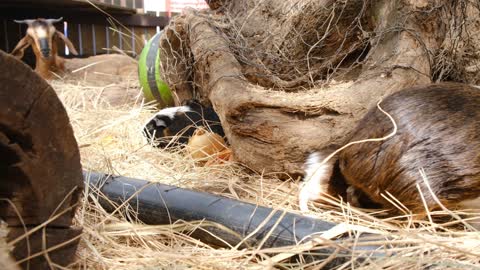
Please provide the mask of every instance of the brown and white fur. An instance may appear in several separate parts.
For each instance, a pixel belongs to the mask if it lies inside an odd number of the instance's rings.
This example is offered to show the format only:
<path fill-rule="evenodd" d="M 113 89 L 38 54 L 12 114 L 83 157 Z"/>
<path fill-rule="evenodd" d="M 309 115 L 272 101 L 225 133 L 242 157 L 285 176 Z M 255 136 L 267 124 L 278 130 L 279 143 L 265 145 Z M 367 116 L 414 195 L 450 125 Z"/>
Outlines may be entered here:
<path fill-rule="evenodd" d="M 35 70 L 39 75 L 45 79 L 51 79 L 54 73 L 61 75 L 65 72 L 64 59 L 57 54 L 58 52 L 57 39 L 61 39 L 67 46 L 73 55 L 77 55 L 77 52 L 71 41 L 55 28 L 54 23 L 60 22 L 63 18 L 55 19 L 40 19 L 16 21 L 14 22 L 27 24 L 28 26 L 26 34 L 18 43 L 11 54 L 20 59 L 24 56 L 24 50 L 31 45 L 36 58 L 36 65 Z"/>
<path fill-rule="evenodd" d="M 480 213 L 480 89 L 462 84 L 444 83 L 406 89 L 390 95 L 382 101 L 381 107 L 392 116 L 398 126 L 398 132 L 391 138 L 378 142 L 366 142 L 352 145 L 340 152 L 337 158 L 326 163 L 321 163 L 327 154 L 313 153 L 307 158 L 305 178 L 306 182 L 300 192 L 300 205 L 302 210 L 308 210 L 307 201 L 321 199 L 323 193 L 342 198 L 354 206 L 368 208 L 378 208 L 392 209 L 394 213 L 399 213 L 384 196 L 389 193 L 415 214 L 423 215 L 427 210 L 440 209 L 437 199 L 448 209 L 475 209 Z M 381 138 L 391 132 L 393 127 L 389 118 L 375 107 L 368 112 L 353 131 L 348 142 L 357 141 L 370 138 Z M 421 168 L 425 171 L 427 183 L 420 173 Z M 421 202 L 423 194 L 425 203 Z M 478 229 L 480 224 L 474 224 Z"/>

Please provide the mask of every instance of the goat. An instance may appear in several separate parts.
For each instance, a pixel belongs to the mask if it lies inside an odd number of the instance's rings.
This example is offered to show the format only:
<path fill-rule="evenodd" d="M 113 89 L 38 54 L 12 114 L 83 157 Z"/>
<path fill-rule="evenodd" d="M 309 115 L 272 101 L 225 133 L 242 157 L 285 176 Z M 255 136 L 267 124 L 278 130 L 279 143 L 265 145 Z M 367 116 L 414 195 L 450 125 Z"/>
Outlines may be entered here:
<path fill-rule="evenodd" d="M 165 148 L 170 146 L 186 144 L 191 136 L 193 135 L 198 126 L 202 126 L 206 127 L 213 132 L 223 137 L 225 135 L 218 116 L 212 107 L 208 107 L 204 106 L 195 100 L 190 100 L 185 102 L 185 106 L 170 107 L 161 110 L 150 119 L 146 123 L 143 128 L 143 134 L 158 147 Z M 177 140 L 171 140 L 173 136 Z"/>
<path fill-rule="evenodd" d="M 31 45 L 36 58 L 36 65 L 35 70 L 39 75 L 45 79 L 51 79 L 53 74 L 53 73 L 62 74 L 65 72 L 65 60 L 57 54 L 58 52 L 57 39 L 60 38 L 66 45 L 72 54 L 78 55 L 77 51 L 69 39 L 55 28 L 53 24 L 62 21 L 64 18 L 54 19 L 40 19 L 15 20 L 16 23 L 29 25 L 28 26 L 26 34 L 18 43 L 11 53 L 14 56 L 19 59 L 23 58 L 24 50 Z"/>
<path fill-rule="evenodd" d="M 390 194 L 403 204 L 402 208 L 404 213 L 408 211 L 423 217 L 427 211 L 445 207 L 455 209 L 480 209 L 480 90 L 471 86 L 452 83 L 442 83 L 402 90 L 389 96 L 382 101 L 381 107 L 392 116 L 398 128 L 397 133 L 388 139 L 375 142 L 365 142 L 351 145 L 339 153 L 337 159 L 325 163 L 321 162 L 326 153 L 314 152 L 307 158 L 305 174 L 306 182 L 300 190 L 300 206 L 303 211 L 308 210 L 307 204 L 308 200 L 321 200 L 324 194 L 339 197 L 356 207 L 392 209 L 391 214 L 397 214 L 403 211 L 394 207 L 388 198 Z M 376 108 L 372 108 L 362 119 L 352 133 L 348 141 L 352 142 L 369 138 L 381 138 L 392 130 L 392 121 Z M 420 170 L 424 172 L 426 177 L 421 177 Z"/>

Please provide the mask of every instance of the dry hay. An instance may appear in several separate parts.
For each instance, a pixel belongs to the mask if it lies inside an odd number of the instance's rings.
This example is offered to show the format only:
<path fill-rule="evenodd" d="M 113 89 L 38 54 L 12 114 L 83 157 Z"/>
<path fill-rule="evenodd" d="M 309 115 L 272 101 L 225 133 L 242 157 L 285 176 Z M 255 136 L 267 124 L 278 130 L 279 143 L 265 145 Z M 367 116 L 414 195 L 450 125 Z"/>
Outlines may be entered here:
<path fill-rule="evenodd" d="M 154 111 L 153 105 L 144 104 L 136 79 L 108 86 L 99 86 L 83 81 L 53 81 L 52 85 L 67 109 L 80 149 L 84 169 L 149 180 L 212 193 L 276 209 L 297 212 L 298 179 L 277 180 L 270 174 L 255 173 L 235 163 L 204 167 L 200 167 L 180 148 L 169 151 L 154 148 L 141 136 L 141 128 Z M 146 225 L 139 222 L 131 223 L 121 214 L 111 215 L 102 209 L 94 196 L 85 192 L 75 219 L 76 224 L 82 226 L 84 231 L 77 254 L 77 259 L 70 269 L 296 269 L 319 269 L 329 260 L 309 262 L 280 260 L 295 254 L 305 254 L 315 243 L 305 243 L 294 247 L 238 249 L 234 247 L 228 248 L 214 248 L 191 237 L 190 232 L 198 226 L 206 225 L 207 221 L 189 222 L 177 222 L 171 225 Z M 375 238 L 366 244 L 382 246 L 376 256 L 355 261 L 362 255 L 359 251 L 336 269 L 411 269 L 480 268 L 480 232 L 462 228 L 462 221 L 445 212 L 429 213 L 433 217 L 442 215 L 448 218 L 435 222 L 430 219 L 415 221 L 410 215 L 394 218 L 383 218 L 381 213 L 367 213 L 332 200 L 335 206 L 317 204 L 312 207 L 315 217 L 341 224 L 329 233 L 332 239 L 344 231 L 350 240 L 340 244 L 327 241 L 321 245 L 349 250 L 361 245 L 356 238 L 363 232 L 375 232 L 381 235 L 381 239 Z M 231 48 L 247 69 L 242 71 L 247 75 L 261 73 L 270 70 L 271 80 L 256 82 L 269 86 L 273 84 L 282 89 L 282 82 L 290 80 L 292 76 L 302 78 L 298 85 L 307 85 L 308 95 L 298 93 L 298 99 L 307 99 L 302 103 L 309 105 L 308 97 L 317 94 L 321 89 L 310 86 L 318 84 L 317 79 L 324 79 L 341 87 L 348 87 L 348 83 L 335 81 L 331 78 L 311 78 L 310 74 L 323 73 L 318 70 L 337 68 L 334 64 L 328 62 L 326 67 L 319 61 L 312 69 L 303 63 L 309 70 L 296 70 L 296 63 L 281 55 L 263 55 L 264 61 L 254 61 L 255 54 L 240 54 L 246 48 L 244 36 L 229 32 L 230 42 L 239 46 Z M 199 81 L 203 78 L 192 78 L 188 67 L 192 61 L 188 51 L 173 66 L 169 65 L 169 72 L 190 73 L 185 76 L 178 74 L 170 77 L 180 79 L 168 85 L 185 84 L 184 77 Z M 455 65 L 447 61 L 436 66 L 436 78 L 453 77 L 448 71 L 441 71 Z M 284 70 L 270 69 L 278 61 L 292 63 Z M 293 35 L 302 33 L 313 28 L 306 25 L 299 25 Z M 363 47 L 365 40 L 361 39 L 354 47 L 344 48 L 346 52 Z M 117 212 L 134 217 L 131 209 L 121 209 Z M 270 89 L 268 94 L 282 96 L 286 92 Z M 439 58 L 450 57 L 448 43 L 444 52 Z M 258 44 L 268 44 L 265 37 L 259 36 Z M 113 88 L 114 95 L 106 93 Z M 221 28 L 222 24 L 218 21 L 216 27 Z M 314 6 L 316 1 L 308 1 Z M 309 59 L 296 59 L 303 62 Z M 356 230 L 350 230 L 354 225 Z"/>
<path fill-rule="evenodd" d="M 192 159 L 188 157 L 183 149 L 168 151 L 157 149 L 149 145 L 140 132 L 143 124 L 153 114 L 153 107 L 143 103 L 139 88 L 129 88 L 138 94 L 137 98 L 121 106 L 112 106 L 101 96 L 103 87 L 93 87 L 81 83 L 73 84 L 54 80 L 53 85 L 67 109 L 80 147 L 84 169 L 150 180 L 213 193 L 268 207 L 296 212 L 298 208 L 296 195 L 298 188 L 298 180 L 281 181 L 268 175 L 256 174 L 234 163 L 204 167 L 197 167 Z M 310 243 L 293 247 L 262 249 L 213 248 L 189 236 L 194 227 L 205 225 L 205 221 L 186 223 L 181 221 L 171 225 L 145 225 L 140 222 L 130 223 L 120 215 L 110 215 L 101 208 L 94 195 L 83 198 L 75 221 L 85 229 L 77 254 L 77 261 L 72 265 L 72 269 L 276 269 L 308 269 L 323 266 L 322 261 L 308 262 L 289 262 L 280 260 L 294 253 L 302 254 L 308 251 Z M 442 223 L 435 223 L 431 221 L 415 222 L 408 216 L 386 219 L 380 219 L 381 213 L 367 213 L 339 204 L 335 206 L 315 205 L 316 217 L 330 221 L 358 226 L 359 231 L 373 231 L 382 234 L 381 239 L 373 239 L 371 244 L 381 245 L 380 251 L 388 255 L 382 257 L 373 256 L 360 262 L 354 262 L 355 256 L 361 256 L 360 251 L 337 269 L 356 268 L 408 269 L 480 268 L 480 233 L 466 230 L 459 226 L 451 226 L 461 222 L 452 218 Z M 351 240 L 341 244 L 342 248 L 349 249 L 358 244 L 355 238 L 361 233 L 348 230 L 349 226 L 341 225 L 331 232 L 333 237 L 347 230 Z M 338 248 L 337 244 L 328 241 L 322 245 Z M 125 213 L 125 208 L 119 211 Z"/>

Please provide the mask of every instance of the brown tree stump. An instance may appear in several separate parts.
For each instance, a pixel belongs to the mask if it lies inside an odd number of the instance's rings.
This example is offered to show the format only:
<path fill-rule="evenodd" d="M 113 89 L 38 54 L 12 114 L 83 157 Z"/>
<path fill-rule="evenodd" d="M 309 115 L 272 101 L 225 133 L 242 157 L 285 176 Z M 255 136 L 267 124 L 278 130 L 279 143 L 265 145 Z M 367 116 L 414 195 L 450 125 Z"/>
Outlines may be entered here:
<path fill-rule="evenodd" d="M 443 80 L 450 79 L 440 72 L 446 66 L 437 57 L 442 56 L 441 60 L 456 59 L 445 57 L 453 37 L 464 38 L 461 25 L 456 29 L 453 22 L 460 22 L 465 14 L 462 4 L 443 0 L 399 1 L 367 1 L 309 0 L 283 1 L 277 0 L 255 1 L 208 1 L 213 11 L 186 10 L 181 16 L 174 18 L 160 41 L 162 77 L 179 96 L 194 96 L 206 103 L 211 103 L 219 115 L 236 160 L 257 171 L 288 173 L 292 175 L 303 174 L 302 165 L 308 152 L 346 143 L 359 119 L 384 96 L 409 86 L 427 84 L 434 79 Z M 471 19 L 478 15 L 478 7 L 469 6 L 473 11 Z M 462 66 L 458 65 L 452 70 L 461 71 Z"/>
<path fill-rule="evenodd" d="M 52 88 L 41 78 L 27 66 L 4 52 L 0 51 L 0 214 L 0 218 L 8 223 L 10 232 L 8 238 L 16 245 L 13 254 L 16 259 L 22 262 L 21 266 L 25 268 L 29 265 L 30 269 L 49 269 L 47 265 L 56 264 L 64 266 L 72 261 L 81 230 L 72 226 L 72 221 L 83 185 L 79 151 L 66 111 Z M 62 247 L 52 248 L 58 244 L 68 241 L 73 238 L 75 239 Z M 44 223 L 39 229 L 35 228 Z"/>

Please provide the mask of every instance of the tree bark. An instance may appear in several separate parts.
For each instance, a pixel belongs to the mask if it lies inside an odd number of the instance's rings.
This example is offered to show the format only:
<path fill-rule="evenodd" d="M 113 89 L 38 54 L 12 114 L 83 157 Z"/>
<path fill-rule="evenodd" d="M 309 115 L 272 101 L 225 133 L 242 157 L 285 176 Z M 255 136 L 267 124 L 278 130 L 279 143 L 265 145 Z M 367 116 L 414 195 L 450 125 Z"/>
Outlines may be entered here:
<path fill-rule="evenodd" d="M 53 90 L 48 84 L 26 65 L 6 53 L 0 51 L 0 129 L 0 199 L 0 218 L 9 224 L 9 241 L 15 240 L 14 254 L 17 260 L 23 260 L 22 266 L 26 268 L 31 262 L 31 269 L 46 269 L 51 262 L 64 266 L 70 264 L 75 252 L 81 230 L 72 226 L 76 207 L 83 188 L 83 183 L 79 150 L 65 109 Z M 35 258 L 31 255 L 49 248 L 74 238 L 66 247 L 55 249 Z M 18 239 L 36 227 L 44 223 L 46 224 L 32 235 Z M 48 254 L 52 261 L 47 261 L 44 257 Z"/>

